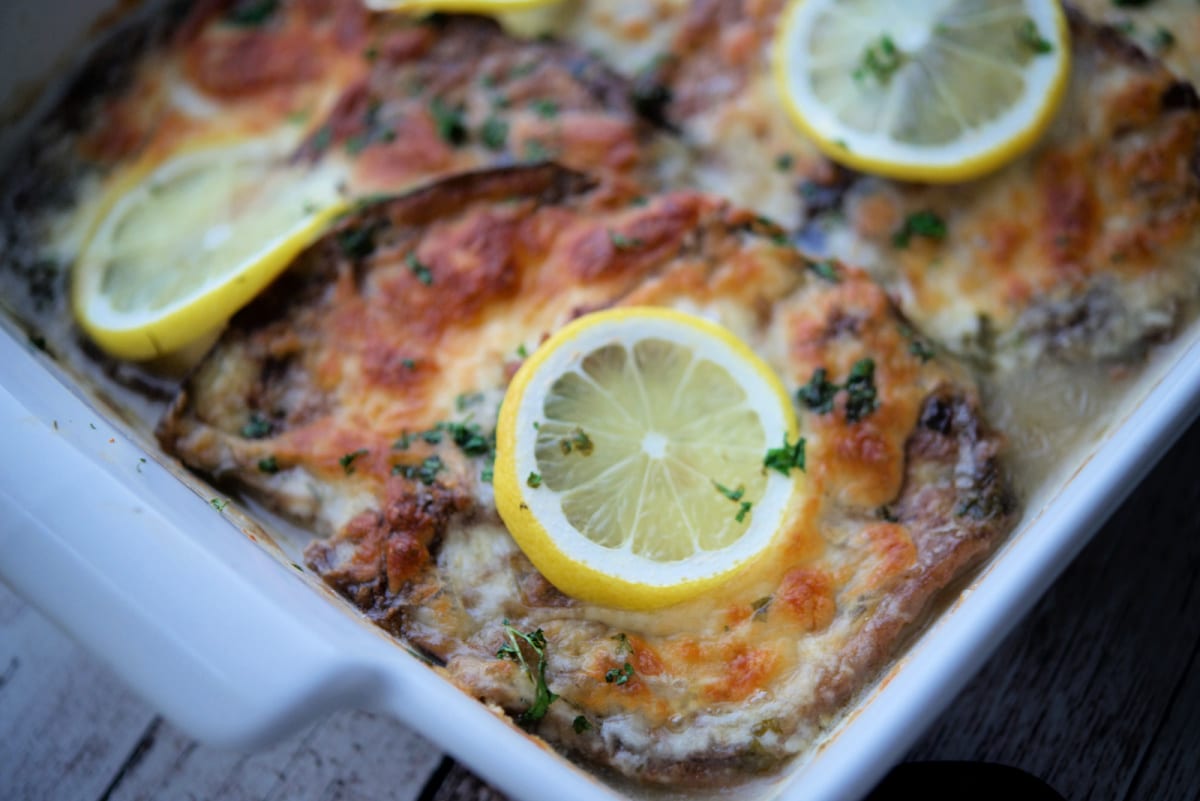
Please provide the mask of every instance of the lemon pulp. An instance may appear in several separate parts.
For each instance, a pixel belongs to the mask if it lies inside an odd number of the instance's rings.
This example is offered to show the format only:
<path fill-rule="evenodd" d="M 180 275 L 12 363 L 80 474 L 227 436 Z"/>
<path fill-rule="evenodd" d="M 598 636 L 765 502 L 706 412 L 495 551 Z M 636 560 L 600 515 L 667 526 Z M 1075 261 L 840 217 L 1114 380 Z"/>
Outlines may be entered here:
<path fill-rule="evenodd" d="M 795 420 L 788 396 L 769 367 L 728 331 L 702 319 L 670 310 L 635 308 L 590 314 L 563 329 L 539 348 L 515 376 L 504 401 L 497 434 L 496 493 L 498 509 L 518 544 L 548 579 L 566 593 L 589 601 L 625 608 L 651 608 L 679 602 L 722 581 L 765 550 L 779 528 L 796 480 L 764 469 L 764 454 L 794 434 Z"/>

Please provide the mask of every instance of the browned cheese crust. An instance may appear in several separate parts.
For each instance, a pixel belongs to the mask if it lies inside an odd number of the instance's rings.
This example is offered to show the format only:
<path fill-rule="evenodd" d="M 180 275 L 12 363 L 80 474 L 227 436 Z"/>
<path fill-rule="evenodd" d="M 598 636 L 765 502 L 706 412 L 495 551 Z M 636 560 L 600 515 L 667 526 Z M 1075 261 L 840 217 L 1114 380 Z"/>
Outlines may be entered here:
<path fill-rule="evenodd" d="M 977 358 L 1012 364 L 1049 356 L 1069 363 L 1139 362 L 1148 346 L 1173 334 L 1198 291 L 1200 223 L 1200 105 L 1193 87 L 1114 28 L 1094 23 L 1069 7 L 1073 69 L 1065 99 L 1051 129 L 1032 152 L 982 180 L 937 187 L 864 177 L 836 166 L 815 151 L 789 120 L 770 71 L 770 49 L 782 3 L 765 0 L 698 0 L 689 5 L 669 49 L 652 75 L 666 101 L 662 113 L 691 146 L 683 178 L 802 229 L 799 241 L 813 253 L 828 253 L 865 268 L 886 286 L 915 324 L 948 348 Z M 901 248 L 893 242 L 911 215 L 929 212 L 946 225 L 945 239 L 914 236 Z M 1180 39 L 1168 53 L 1186 54 L 1200 11 L 1169 4 L 1155 11 L 1180 24 Z"/>
<path fill-rule="evenodd" d="M 932 356 L 865 274 L 833 264 L 815 266 L 787 245 L 780 229 L 708 195 L 686 191 L 623 202 L 589 189 L 578 176 L 550 166 L 465 175 L 361 210 L 304 254 L 272 288 L 241 313 L 188 382 L 158 429 L 163 447 L 197 470 L 247 487 L 288 515 L 331 536 L 307 548 L 309 566 L 380 625 L 432 655 L 464 690 L 520 716 L 533 704 L 535 687 L 517 663 L 496 658 L 505 640 L 504 619 L 521 632 L 544 631 L 549 688 L 560 697 L 531 728 L 562 748 L 646 780 L 701 783 L 769 768 L 806 748 L 880 671 L 939 590 L 986 554 L 1010 526 L 1012 501 L 1000 464 L 1000 441 L 982 420 L 975 388 L 961 372 Z M 499 520 L 484 473 L 498 402 L 525 349 L 585 311 L 626 304 L 663 305 L 710 315 L 729 327 L 767 360 L 794 394 L 820 370 L 841 385 L 855 365 L 871 359 L 875 400 L 864 414 L 850 415 L 846 390 L 836 390 L 826 405 L 796 401 L 809 453 L 804 485 L 769 556 L 702 598 L 654 613 L 623 612 L 579 603 L 550 586 L 519 551 Z M 623 684 L 605 680 L 608 672 L 629 662 L 633 672 Z"/>
<path fill-rule="evenodd" d="M 907 314 L 949 347 L 985 359 L 1024 361 L 1046 355 L 1068 362 L 1138 362 L 1148 346 L 1175 333 L 1198 289 L 1200 245 L 1200 102 L 1193 88 L 1111 29 L 1070 13 L 1073 68 L 1066 97 L 1049 133 L 1032 152 L 987 178 L 967 184 L 935 187 L 862 179 L 844 197 L 841 207 L 854 236 L 833 250 L 868 267 L 899 296 Z M 904 247 L 894 239 L 911 215 L 932 211 L 945 225 L 944 239 L 913 235 Z"/>

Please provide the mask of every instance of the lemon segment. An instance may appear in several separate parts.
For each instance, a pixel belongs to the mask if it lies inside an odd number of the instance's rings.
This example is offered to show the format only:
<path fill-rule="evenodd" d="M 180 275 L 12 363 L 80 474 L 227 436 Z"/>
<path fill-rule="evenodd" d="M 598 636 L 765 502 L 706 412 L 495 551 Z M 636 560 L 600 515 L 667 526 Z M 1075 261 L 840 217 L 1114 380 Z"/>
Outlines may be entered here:
<path fill-rule="evenodd" d="M 938 182 L 964 181 L 992 171 L 1029 148 L 1047 127 L 1064 94 L 1070 64 L 1069 35 L 1065 16 L 1057 0 L 929 0 L 919 3 L 897 3 L 892 0 L 798 0 L 784 12 L 773 53 L 776 85 L 794 122 L 833 160 L 857 169 L 899 179 Z"/>
<path fill-rule="evenodd" d="M 338 191 L 340 177 L 334 169 L 289 167 L 278 142 L 265 140 L 189 151 L 157 165 L 131 167 L 116 179 L 74 267 L 72 293 L 75 315 L 82 328 L 104 349 L 118 358 L 140 360 L 167 355 L 212 332 L 275 278 L 348 204 Z"/>
<path fill-rule="evenodd" d="M 636 307 L 589 314 L 558 331 L 523 364 L 507 390 L 498 424 L 494 484 L 498 511 L 519 546 L 547 579 L 566 594 L 608 607 L 650 609 L 675 604 L 715 586 L 765 552 L 779 529 L 799 479 L 763 468 L 765 453 L 796 434 L 795 415 L 785 389 L 771 369 L 728 330 L 698 317 L 666 309 Z"/>

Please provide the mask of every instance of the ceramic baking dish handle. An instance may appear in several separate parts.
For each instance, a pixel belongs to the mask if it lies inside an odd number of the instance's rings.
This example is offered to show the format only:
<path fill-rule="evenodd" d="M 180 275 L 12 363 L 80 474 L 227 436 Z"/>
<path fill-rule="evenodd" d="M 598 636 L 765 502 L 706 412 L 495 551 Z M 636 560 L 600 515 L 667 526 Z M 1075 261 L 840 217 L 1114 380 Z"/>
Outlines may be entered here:
<path fill-rule="evenodd" d="M 376 673 L 347 657 L 346 637 L 366 636 L 342 615 L 329 619 L 330 609 L 301 579 L 246 539 L 223 515 L 106 424 L 79 399 L 66 395 L 67 408 L 34 413 L 7 389 L 0 389 L 0 423 L 5 433 L 5 454 L 0 463 L 0 578 L 108 664 L 138 692 L 174 722 L 207 742 L 243 747 L 259 745 L 331 709 L 362 702 L 376 692 Z M 0 336 L 0 371 L 10 374 L 29 353 L 12 353 L 12 340 Z M 37 382 L 54 380 L 41 370 L 14 384 L 6 374 L 4 384 L 38 395 Z M 183 532 L 198 529 L 207 535 L 203 547 Z"/>

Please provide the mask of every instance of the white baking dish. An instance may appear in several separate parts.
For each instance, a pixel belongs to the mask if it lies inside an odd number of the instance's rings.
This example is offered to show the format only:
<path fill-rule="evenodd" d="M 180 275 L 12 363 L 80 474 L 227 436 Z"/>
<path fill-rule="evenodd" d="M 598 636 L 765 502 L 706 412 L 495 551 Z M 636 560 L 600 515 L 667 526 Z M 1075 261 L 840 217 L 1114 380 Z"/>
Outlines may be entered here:
<path fill-rule="evenodd" d="M 245 748 L 258 746 L 338 707 L 353 706 L 386 711 L 428 737 L 509 794 L 522 799 L 609 799 L 638 790 L 604 785 L 459 691 L 292 564 L 295 549 L 271 547 L 254 522 L 210 505 L 211 494 L 198 479 L 181 480 L 169 460 L 155 454 L 149 442 L 107 413 L 10 324 L 0 329 L 0 425 L 8 446 L 0 467 L 0 578 L 109 663 L 127 682 L 180 726 L 205 741 Z M 865 793 L 937 715 L 1200 408 L 1200 328 L 1195 326 L 1160 351 L 1145 374 L 1131 384 L 1112 425 L 1031 495 L 1017 531 L 816 752 L 774 778 L 745 787 L 746 798 L 854 799 Z M 0 98 L 12 100 L 20 84 L 63 63 L 105 2 L 10 2 L 0 13 L 0 52 L 12 54 L 0 79 Z M 10 122 L 0 133 L 0 158 L 23 126 Z"/>

